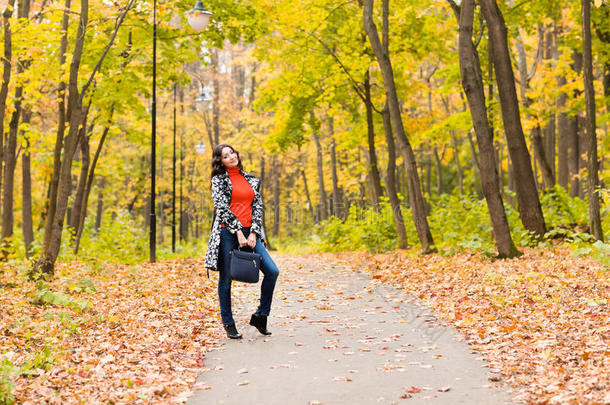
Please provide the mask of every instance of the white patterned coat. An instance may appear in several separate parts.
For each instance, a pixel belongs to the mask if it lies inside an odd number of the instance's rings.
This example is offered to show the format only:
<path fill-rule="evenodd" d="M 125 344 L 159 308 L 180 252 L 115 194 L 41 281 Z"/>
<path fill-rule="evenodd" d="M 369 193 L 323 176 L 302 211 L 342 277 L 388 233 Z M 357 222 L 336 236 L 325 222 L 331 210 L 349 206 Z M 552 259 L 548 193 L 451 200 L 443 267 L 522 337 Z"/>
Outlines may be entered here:
<path fill-rule="evenodd" d="M 210 235 L 204 263 L 204 267 L 213 270 L 218 270 L 218 263 L 220 239 L 220 235 L 223 222 L 228 231 L 233 234 L 242 229 L 242 225 L 230 208 L 232 192 L 232 183 L 227 172 L 213 176 L 211 181 L 212 185 L 211 190 L 212 198 L 216 213 Z M 259 239 L 264 240 L 265 236 L 262 224 L 263 207 L 262 198 L 259 192 L 260 180 L 252 174 L 240 170 L 240 172 L 248 182 L 254 191 L 254 198 L 252 204 L 252 218 L 250 231 L 256 233 Z"/>

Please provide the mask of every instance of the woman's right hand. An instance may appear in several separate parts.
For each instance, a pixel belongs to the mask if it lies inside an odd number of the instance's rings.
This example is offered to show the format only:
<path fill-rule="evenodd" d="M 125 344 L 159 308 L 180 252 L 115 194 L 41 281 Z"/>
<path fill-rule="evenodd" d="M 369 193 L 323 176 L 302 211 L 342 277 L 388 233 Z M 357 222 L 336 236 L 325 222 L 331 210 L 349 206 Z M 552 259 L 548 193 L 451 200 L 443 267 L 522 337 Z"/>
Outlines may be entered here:
<path fill-rule="evenodd" d="M 248 244 L 246 239 L 242 231 L 240 230 L 236 232 L 238 240 L 239 246 L 242 247 L 246 246 Z"/>

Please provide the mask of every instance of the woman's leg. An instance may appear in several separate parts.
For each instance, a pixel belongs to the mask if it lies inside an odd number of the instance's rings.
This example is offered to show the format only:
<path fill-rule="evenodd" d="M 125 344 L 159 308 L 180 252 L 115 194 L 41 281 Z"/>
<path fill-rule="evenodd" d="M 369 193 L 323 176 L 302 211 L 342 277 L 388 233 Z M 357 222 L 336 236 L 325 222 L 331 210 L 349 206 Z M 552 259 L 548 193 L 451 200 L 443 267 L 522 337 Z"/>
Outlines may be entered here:
<path fill-rule="evenodd" d="M 224 228 L 222 228 L 220 236 L 219 257 L 219 269 L 218 292 L 221 316 L 222 321 L 224 325 L 232 325 L 235 323 L 232 315 L 231 302 L 231 283 L 232 281 L 229 276 L 230 252 L 237 247 L 237 240 L 236 236 L 231 234 Z"/>
<path fill-rule="evenodd" d="M 257 241 L 254 251 L 261 255 L 261 271 L 263 272 L 264 276 L 261 286 L 261 290 L 260 303 L 258 308 L 256 314 L 263 316 L 269 316 L 275 285 L 279 274 L 279 270 L 269 254 L 267 250 L 260 240 Z"/>

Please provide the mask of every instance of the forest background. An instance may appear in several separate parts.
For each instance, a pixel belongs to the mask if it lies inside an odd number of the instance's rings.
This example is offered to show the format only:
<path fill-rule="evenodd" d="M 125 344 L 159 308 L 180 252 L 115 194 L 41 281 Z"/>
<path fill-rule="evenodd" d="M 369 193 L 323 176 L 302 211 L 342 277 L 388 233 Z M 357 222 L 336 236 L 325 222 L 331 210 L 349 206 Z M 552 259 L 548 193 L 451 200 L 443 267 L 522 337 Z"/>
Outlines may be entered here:
<path fill-rule="evenodd" d="M 158 4 L 157 144 L 157 238 L 161 257 L 172 257 L 172 216 L 175 211 L 177 254 L 192 255 L 203 250 L 213 211 L 209 191 L 209 158 L 213 146 L 223 141 L 239 149 L 246 168 L 262 177 L 267 231 L 272 247 L 325 250 L 368 249 L 376 252 L 422 245 L 416 219 L 427 216 L 429 238 L 424 244 L 450 252 L 469 249 L 495 255 L 494 232 L 489 214 L 503 209 L 485 205 L 486 149 L 482 154 L 461 82 L 457 20 L 450 1 L 434 1 L 424 5 L 397 1 L 388 8 L 387 42 L 403 133 L 387 137 L 382 115 L 387 98 L 383 75 L 362 25 L 362 5 L 357 2 L 218 2 L 207 5 L 216 11 L 211 26 L 202 34 L 192 34 L 184 20 L 186 1 Z M 4 79 L 0 99 L 3 133 L 2 211 L 4 260 L 47 257 L 45 222 L 59 200 L 52 185 L 57 181 L 64 190 L 61 257 L 132 262 L 147 259 L 149 211 L 152 4 L 145 2 L 88 3 L 88 23 L 79 48 L 82 55 L 75 54 L 79 14 L 64 13 L 69 2 L 8 2 L 3 8 Z M 514 243 L 519 247 L 550 237 L 583 243 L 604 239 L 590 230 L 586 112 L 580 1 L 525 2 L 500 4 L 508 31 L 508 48 L 519 99 L 512 100 L 527 147 L 510 159 L 511 140 L 503 119 L 516 122 L 503 111 L 494 74 L 488 27 L 481 10 L 475 9 L 473 32 L 480 68 L 500 194 Z M 594 196 L 602 205 L 598 213 L 608 233 L 607 180 L 609 81 L 608 4 L 594 1 L 592 11 L 592 83 L 595 96 L 596 142 L 599 164 Z M 530 184 L 520 170 L 530 164 L 536 190 L 526 200 L 540 199 L 544 215 L 541 226 L 529 226 L 519 218 L 519 184 Z M 73 156 L 71 165 L 53 170 L 59 156 Z M 416 170 L 419 191 L 410 190 L 410 165 Z M 73 93 L 80 106 L 77 118 L 69 106 Z M 68 137 L 63 145 L 57 142 L 59 132 Z M 208 147 L 201 156 L 194 146 Z M 381 3 L 373 14 L 381 18 Z M 599 243 L 591 251 L 606 249 Z"/>
<path fill-rule="evenodd" d="M 476 252 L 491 257 L 516 257 L 528 246 L 544 248 L 560 243 L 577 256 L 590 256 L 610 266 L 609 209 L 610 27 L 610 4 L 604 0 L 508 1 L 448 1 L 321 1 L 211 0 L 204 5 L 213 12 L 212 23 L 200 35 L 190 30 L 183 13 L 193 6 L 189 0 L 157 3 L 157 93 L 156 196 L 158 260 L 203 256 L 213 213 L 209 185 L 211 149 L 221 142 L 237 148 L 247 171 L 260 175 L 266 210 L 265 225 L 270 247 L 291 253 L 410 249 L 407 254 Z M 41 279 L 52 280 L 56 264 L 77 261 L 98 269 L 107 263 L 136 264 L 149 259 L 153 1 L 2 0 L 2 85 L 0 89 L 2 253 L 5 276 L 38 279 L 36 300 L 61 301 Z M 88 290 L 87 277 L 75 289 Z"/>

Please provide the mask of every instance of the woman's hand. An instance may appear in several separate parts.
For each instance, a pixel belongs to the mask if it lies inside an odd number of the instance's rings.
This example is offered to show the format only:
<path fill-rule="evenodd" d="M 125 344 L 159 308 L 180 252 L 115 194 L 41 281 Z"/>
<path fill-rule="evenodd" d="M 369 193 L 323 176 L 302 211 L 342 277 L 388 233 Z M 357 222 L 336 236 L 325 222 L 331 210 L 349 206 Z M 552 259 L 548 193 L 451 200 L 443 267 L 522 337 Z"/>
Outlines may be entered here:
<path fill-rule="evenodd" d="M 248 237 L 247 240 L 247 244 L 250 248 L 254 249 L 256 245 L 257 236 L 256 235 L 254 232 L 251 232 Z"/>
<path fill-rule="evenodd" d="M 248 241 L 241 230 L 238 230 L 236 233 L 237 235 L 239 246 L 242 247 L 249 245 Z"/>

